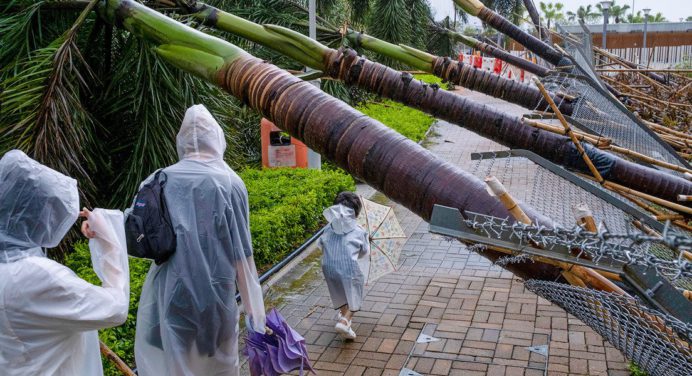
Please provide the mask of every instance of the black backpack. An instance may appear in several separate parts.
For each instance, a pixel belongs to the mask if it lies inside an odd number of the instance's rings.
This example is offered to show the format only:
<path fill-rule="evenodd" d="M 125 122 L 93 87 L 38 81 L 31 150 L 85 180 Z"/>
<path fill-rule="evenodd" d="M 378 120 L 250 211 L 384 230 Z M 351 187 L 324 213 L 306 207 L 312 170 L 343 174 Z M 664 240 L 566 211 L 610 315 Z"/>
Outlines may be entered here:
<path fill-rule="evenodd" d="M 164 189 L 168 176 L 160 169 L 155 174 L 153 180 L 144 185 L 137 193 L 133 207 L 125 222 L 125 229 L 128 253 L 135 257 L 152 259 L 158 265 L 166 261 L 176 250 L 176 236 L 167 207 L 164 195 Z"/>

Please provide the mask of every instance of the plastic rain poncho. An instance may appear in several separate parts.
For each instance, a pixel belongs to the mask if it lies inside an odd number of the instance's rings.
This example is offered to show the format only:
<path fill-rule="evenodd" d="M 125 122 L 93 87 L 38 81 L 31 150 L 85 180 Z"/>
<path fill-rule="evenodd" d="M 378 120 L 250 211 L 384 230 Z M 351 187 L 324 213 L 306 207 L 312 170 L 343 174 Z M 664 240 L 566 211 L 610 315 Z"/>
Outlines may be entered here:
<path fill-rule="evenodd" d="M 45 257 L 43 249 L 57 246 L 78 217 L 79 201 L 76 181 L 38 163 L 19 151 L 7 152 L 0 161 L 0 375 L 103 375 L 97 329 L 121 325 L 127 317 L 129 298 L 129 281 L 122 212 L 96 209 L 89 218 L 90 228 L 97 234 L 89 243 L 94 270 L 103 283 L 101 287 L 90 284 L 76 276 L 70 269 Z"/>
<path fill-rule="evenodd" d="M 367 231 L 358 226 L 354 210 L 343 205 L 334 205 L 324 210 L 323 214 L 330 223 L 325 229 L 319 241 L 319 245 L 323 252 L 322 263 L 322 268 L 333 305 L 336 310 L 347 304 L 349 309 L 354 312 L 360 310 L 363 298 L 364 275 L 363 271 L 367 267 L 368 257 L 370 249 Z"/>
<path fill-rule="evenodd" d="M 256 331 L 264 332 L 265 314 L 261 289 L 252 255 L 251 237 L 249 230 L 249 208 L 247 191 L 241 178 L 222 160 L 226 145 L 222 129 L 203 105 L 197 105 L 188 109 L 177 137 L 177 146 L 180 162 L 164 169 L 168 179 L 164 191 L 177 239 L 177 249 L 170 259 L 160 265 L 152 265 L 144 284 L 139 306 L 135 350 L 136 362 L 140 376 L 178 375 L 239 375 L 239 314 L 235 296 L 237 284 L 246 313 Z"/>

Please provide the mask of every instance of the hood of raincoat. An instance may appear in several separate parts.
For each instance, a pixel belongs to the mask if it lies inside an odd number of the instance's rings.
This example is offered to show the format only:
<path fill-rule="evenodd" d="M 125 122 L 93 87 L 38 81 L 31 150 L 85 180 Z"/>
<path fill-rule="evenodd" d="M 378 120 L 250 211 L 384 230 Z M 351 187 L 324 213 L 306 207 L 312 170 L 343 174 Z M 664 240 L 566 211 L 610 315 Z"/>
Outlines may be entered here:
<path fill-rule="evenodd" d="M 222 160 L 226 147 L 226 143 L 223 130 L 218 123 L 204 105 L 199 104 L 188 108 L 186 112 L 180 129 L 176 139 L 178 156 L 180 160 L 189 159 L 201 161 L 205 162 L 217 160 Z"/>
<path fill-rule="evenodd" d="M 355 229 L 357 225 L 357 222 L 354 210 L 343 205 L 339 204 L 340 205 L 334 205 L 324 210 L 323 213 L 324 217 L 329 221 L 331 226 L 335 233 L 342 234 L 348 233 Z"/>
<path fill-rule="evenodd" d="M 40 248 L 49 248 L 57 246 L 77 218 L 79 211 L 79 199 L 76 180 L 38 163 L 19 150 L 13 150 L 6 153 L 0 160 L 0 262 L 7 262 L 24 257 L 29 253 L 36 254 Z"/>

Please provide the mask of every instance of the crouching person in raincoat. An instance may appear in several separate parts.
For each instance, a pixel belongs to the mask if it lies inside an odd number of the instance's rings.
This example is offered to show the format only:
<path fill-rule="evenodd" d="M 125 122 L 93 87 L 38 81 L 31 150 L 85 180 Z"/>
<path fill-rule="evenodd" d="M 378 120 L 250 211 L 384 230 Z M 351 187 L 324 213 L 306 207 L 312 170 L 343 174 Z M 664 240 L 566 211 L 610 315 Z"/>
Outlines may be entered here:
<path fill-rule="evenodd" d="M 97 329 L 121 325 L 127 318 L 129 299 L 129 278 L 122 212 L 96 209 L 92 212 L 85 210 L 80 214 L 88 219 L 82 225 L 82 232 L 91 239 L 89 243 L 94 270 L 102 282 L 101 287 L 90 284 L 76 276 L 70 269 L 45 257 L 44 248 L 56 247 L 79 216 L 79 199 L 76 181 L 36 162 L 20 151 L 14 150 L 5 154 L 0 161 L 0 375 L 103 375 Z"/>
<path fill-rule="evenodd" d="M 236 285 L 240 292 L 248 324 L 253 330 L 264 333 L 265 315 L 262 294 L 252 254 L 251 236 L 249 230 L 249 207 L 247 190 L 242 180 L 223 160 L 226 143 L 222 129 L 204 106 L 198 104 L 188 109 L 177 137 L 178 163 L 163 169 L 166 176 L 164 194 L 177 242 L 175 253 L 166 261 L 157 266 L 153 264 L 146 278 L 139 305 L 135 346 L 135 356 L 139 376 L 181 375 L 230 376 L 239 375 L 239 310 L 235 299 Z"/>

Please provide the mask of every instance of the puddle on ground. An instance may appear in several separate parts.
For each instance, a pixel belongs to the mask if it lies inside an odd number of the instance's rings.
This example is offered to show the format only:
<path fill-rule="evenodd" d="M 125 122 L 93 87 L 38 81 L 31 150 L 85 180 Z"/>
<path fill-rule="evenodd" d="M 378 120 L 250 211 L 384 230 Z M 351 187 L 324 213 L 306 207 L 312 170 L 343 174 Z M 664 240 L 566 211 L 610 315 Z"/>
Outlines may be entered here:
<path fill-rule="evenodd" d="M 265 294 L 265 304 L 267 308 L 274 307 L 279 308 L 283 305 L 284 301 L 292 295 L 301 295 L 308 287 L 313 286 L 313 282 L 322 279 L 321 265 L 320 260 L 322 254 L 321 250 L 317 249 L 296 265 L 275 284 L 271 286 Z"/>
<path fill-rule="evenodd" d="M 381 205 L 389 206 L 393 203 L 392 202 L 387 196 L 382 193 L 378 191 L 376 191 L 368 198 L 369 200 Z"/>
<path fill-rule="evenodd" d="M 424 148 L 428 149 L 433 146 L 439 144 L 439 140 L 437 139 L 441 136 L 440 135 L 437 131 L 437 122 L 432 125 L 428 132 L 428 133 L 424 139 L 420 142 L 420 145 Z"/>

